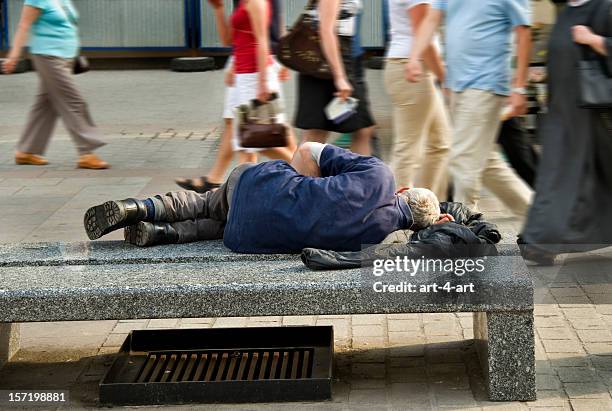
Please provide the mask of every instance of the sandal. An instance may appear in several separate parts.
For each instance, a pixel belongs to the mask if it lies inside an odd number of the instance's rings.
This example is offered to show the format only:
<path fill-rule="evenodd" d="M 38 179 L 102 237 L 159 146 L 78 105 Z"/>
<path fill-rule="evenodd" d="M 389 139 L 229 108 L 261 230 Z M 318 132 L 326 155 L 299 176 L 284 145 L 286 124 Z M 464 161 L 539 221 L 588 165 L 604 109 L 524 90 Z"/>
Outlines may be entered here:
<path fill-rule="evenodd" d="M 182 188 L 188 190 L 194 191 L 200 194 L 203 194 L 209 191 L 212 191 L 220 188 L 221 184 L 217 183 L 213 183 L 209 181 L 207 177 L 198 177 L 200 178 L 189 179 L 183 178 L 175 180 L 176 184 Z"/>

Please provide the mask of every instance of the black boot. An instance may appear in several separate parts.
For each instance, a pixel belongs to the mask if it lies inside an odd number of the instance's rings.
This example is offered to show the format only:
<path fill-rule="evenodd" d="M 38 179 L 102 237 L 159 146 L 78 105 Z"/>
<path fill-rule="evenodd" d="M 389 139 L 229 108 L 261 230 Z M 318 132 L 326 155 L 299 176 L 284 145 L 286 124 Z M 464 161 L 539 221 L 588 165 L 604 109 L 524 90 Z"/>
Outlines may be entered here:
<path fill-rule="evenodd" d="M 142 247 L 165 244 L 174 244 L 178 243 L 179 237 L 177 232 L 170 224 L 165 223 L 140 222 L 134 225 L 126 227 L 124 231 L 124 237 L 126 242 Z"/>
<path fill-rule="evenodd" d="M 84 225 L 89 239 L 94 240 L 99 238 L 106 234 L 121 228 L 134 224 L 147 218 L 147 208 L 143 201 L 134 199 L 127 199 L 119 201 L 110 201 L 100 205 L 90 208 L 86 213 L 84 219 Z"/>

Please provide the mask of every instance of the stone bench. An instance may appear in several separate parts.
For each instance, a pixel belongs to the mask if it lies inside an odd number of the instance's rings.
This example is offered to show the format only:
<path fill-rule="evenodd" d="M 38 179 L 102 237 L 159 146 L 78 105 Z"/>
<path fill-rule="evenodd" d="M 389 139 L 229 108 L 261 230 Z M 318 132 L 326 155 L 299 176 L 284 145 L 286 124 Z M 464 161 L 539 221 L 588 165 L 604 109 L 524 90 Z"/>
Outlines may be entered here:
<path fill-rule="evenodd" d="M 96 242 L 92 243 L 53 243 L 0 245 L 0 360 L 7 360 L 18 348 L 19 331 L 16 323 L 124 319 L 263 316 L 474 312 L 474 333 L 491 401 L 534 400 L 536 395 L 533 317 L 533 283 L 527 268 L 514 247 L 502 249 L 502 256 L 488 257 L 486 272 L 469 278 L 477 291 L 468 297 L 445 293 L 400 294 L 396 293 L 374 294 L 368 285 L 367 270 L 309 271 L 296 255 L 241 255 L 232 253 L 217 242 L 211 242 L 143 249 L 125 245 L 121 242 Z M 427 284 L 440 279 L 439 274 L 420 273 L 413 278 L 414 284 Z M 468 281 L 468 276 L 457 277 L 457 281 Z"/>

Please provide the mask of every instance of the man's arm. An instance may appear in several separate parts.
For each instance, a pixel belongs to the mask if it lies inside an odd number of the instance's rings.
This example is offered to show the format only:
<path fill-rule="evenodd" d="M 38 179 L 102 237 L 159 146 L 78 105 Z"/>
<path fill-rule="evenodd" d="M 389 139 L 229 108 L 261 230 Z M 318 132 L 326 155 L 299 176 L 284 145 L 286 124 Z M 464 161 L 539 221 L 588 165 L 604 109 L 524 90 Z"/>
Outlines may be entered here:
<path fill-rule="evenodd" d="M 443 15 L 443 11 L 439 9 L 431 8 L 424 19 L 421 23 L 414 41 L 409 61 L 406 67 L 406 77 L 408 81 L 414 82 L 418 82 L 423 74 L 423 66 L 422 62 L 424 53 L 431 44 L 435 33 L 442 21 Z"/>
<path fill-rule="evenodd" d="M 360 155 L 333 145 L 326 145 L 321 154 L 319 163 L 322 177 L 331 177 L 356 172 L 365 172 L 381 168 L 390 170 L 388 166 L 378 158 Z"/>
<path fill-rule="evenodd" d="M 433 43 L 433 36 L 431 41 L 423 53 L 423 59 L 427 66 L 436 76 L 439 82 L 443 83 L 445 78 L 445 71 L 443 62 L 438 51 Z M 408 14 L 415 32 L 418 32 L 423 22 L 431 9 L 431 5 L 426 3 L 421 3 L 409 9 Z"/>
<path fill-rule="evenodd" d="M 510 106 L 511 108 L 510 117 L 522 115 L 527 112 L 527 96 L 525 90 L 527 83 L 529 66 L 532 46 L 530 0 L 506 0 L 506 14 L 510 24 L 514 28 L 516 40 L 516 69 L 512 86 L 513 87 L 510 99 Z"/>
<path fill-rule="evenodd" d="M 512 92 L 510 102 L 512 109 L 511 117 L 523 115 L 527 113 L 527 96 L 524 91 L 527 85 L 528 74 L 532 45 L 532 35 L 531 28 L 527 26 L 517 26 L 515 30 L 517 48 L 517 60 Z"/>
<path fill-rule="evenodd" d="M 576 43 L 589 46 L 595 51 L 603 56 L 610 56 L 609 51 L 612 47 L 612 38 L 594 34 L 590 27 L 584 26 L 579 25 L 572 28 L 572 32 L 574 40 Z"/>

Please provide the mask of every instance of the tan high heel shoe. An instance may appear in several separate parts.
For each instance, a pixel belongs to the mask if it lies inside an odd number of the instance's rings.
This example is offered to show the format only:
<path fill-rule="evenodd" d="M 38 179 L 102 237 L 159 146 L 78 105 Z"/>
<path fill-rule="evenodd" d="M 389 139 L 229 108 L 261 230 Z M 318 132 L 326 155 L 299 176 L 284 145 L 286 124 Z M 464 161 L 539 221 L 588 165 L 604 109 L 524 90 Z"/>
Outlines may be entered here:
<path fill-rule="evenodd" d="M 110 164 L 102 160 L 94 154 L 87 154 L 81 155 L 79 159 L 77 164 L 77 168 L 97 170 L 106 169 L 110 168 Z"/>
<path fill-rule="evenodd" d="M 48 161 L 44 157 L 34 154 L 21 152 L 17 151 L 15 154 L 15 163 L 18 165 L 34 165 L 38 166 L 47 165 Z"/>

